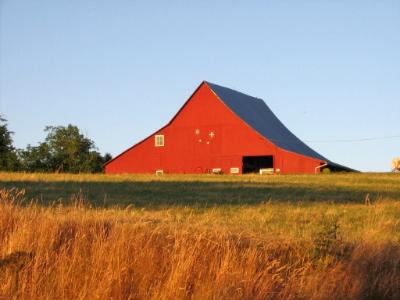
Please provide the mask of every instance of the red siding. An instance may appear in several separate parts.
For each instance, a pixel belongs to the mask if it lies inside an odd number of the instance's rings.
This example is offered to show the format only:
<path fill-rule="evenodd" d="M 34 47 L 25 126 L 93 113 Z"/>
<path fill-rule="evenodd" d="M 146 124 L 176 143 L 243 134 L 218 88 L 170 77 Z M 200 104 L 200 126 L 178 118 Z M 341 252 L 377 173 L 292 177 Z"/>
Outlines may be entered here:
<path fill-rule="evenodd" d="M 255 131 L 245 123 L 224 104 L 211 90 L 204 82 L 169 124 L 141 142 L 126 151 L 107 164 L 105 168 L 106 173 L 153 173 L 157 170 L 162 170 L 166 173 L 206 173 L 215 168 L 221 168 L 224 173 L 229 173 L 231 167 L 238 167 L 242 171 L 242 156 L 274 155 L 275 169 L 280 169 L 281 173 L 315 173 L 315 168 L 322 163 L 318 160 L 293 153 L 280 149 Z M 165 147 L 155 147 L 154 135 L 162 133 L 165 137 Z M 216 135 L 210 138 L 210 132 Z"/>

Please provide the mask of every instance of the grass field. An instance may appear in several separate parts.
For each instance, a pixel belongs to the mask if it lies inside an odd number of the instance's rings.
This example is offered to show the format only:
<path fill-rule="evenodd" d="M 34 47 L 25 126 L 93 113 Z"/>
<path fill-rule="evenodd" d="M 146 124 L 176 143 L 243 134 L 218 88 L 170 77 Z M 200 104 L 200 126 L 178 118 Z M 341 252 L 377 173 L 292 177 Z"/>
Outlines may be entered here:
<path fill-rule="evenodd" d="M 395 299 L 400 297 L 400 174 L 348 174 L 269 176 L 153 176 L 139 175 L 131 176 L 30 174 L 0 173 L 0 298 L 59 299 Z"/>

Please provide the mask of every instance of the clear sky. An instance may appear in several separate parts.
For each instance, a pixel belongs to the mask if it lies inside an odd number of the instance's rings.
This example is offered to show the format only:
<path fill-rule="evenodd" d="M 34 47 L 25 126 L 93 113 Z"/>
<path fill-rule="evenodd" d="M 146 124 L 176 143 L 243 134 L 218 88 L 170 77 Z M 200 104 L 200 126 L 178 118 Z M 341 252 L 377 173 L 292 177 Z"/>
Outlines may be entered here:
<path fill-rule="evenodd" d="M 263 99 L 290 130 L 323 155 L 334 161 L 364 171 L 389 171 L 392 158 L 400 155 L 400 137 L 363 141 L 341 141 L 379 137 L 400 136 L 400 0 L 321 1 L 142 1 L 0 0 L 0 113 L 8 119 L 10 129 L 15 132 L 14 139 L 16 146 L 21 148 L 44 140 L 44 126 L 75 124 L 95 142 L 101 152 L 116 155 L 166 124 L 199 84 L 205 80 L 232 88 Z"/>

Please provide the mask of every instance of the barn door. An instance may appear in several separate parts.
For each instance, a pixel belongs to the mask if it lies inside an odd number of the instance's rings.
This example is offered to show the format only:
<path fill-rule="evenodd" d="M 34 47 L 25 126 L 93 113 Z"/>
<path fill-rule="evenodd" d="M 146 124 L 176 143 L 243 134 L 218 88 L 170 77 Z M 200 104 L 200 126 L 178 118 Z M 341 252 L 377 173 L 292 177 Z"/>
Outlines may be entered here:
<path fill-rule="evenodd" d="M 274 167 L 274 163 L 273 156 L 271 155 L 269 156 L 244 156 L 242 160 L 243 166 L 243 174 L 248 173 L 259 173 L 260 169 L 273 169 Z"/>

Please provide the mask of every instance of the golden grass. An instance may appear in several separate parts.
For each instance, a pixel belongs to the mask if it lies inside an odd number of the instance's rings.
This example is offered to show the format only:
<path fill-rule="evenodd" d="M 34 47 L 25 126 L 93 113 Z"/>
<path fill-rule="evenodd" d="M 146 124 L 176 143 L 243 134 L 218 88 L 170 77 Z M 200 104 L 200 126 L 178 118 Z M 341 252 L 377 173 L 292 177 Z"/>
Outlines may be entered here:
<path fill-rule="evenodd" d="M 27 202 L 25 190 L 4 188 L 0 192 L 0 298 L 45 299 L 396 299 L 400 298 L 400 204 L 397 199 L 380 197 L 367 206 L 363 203 L 295 203 L 265 201 L 254 204 L 214 206 L 207 208 L 174 206 L 162 208 L 128 206 L 124 208 L 93 208 L 86 206 L 81 194 L 73 196 L 68 206 L 55 203 L 49 207 Z M 66 181 L 91 180 L 90 176 L 15 175 L 9 173 L 12 182 L 23 181 L 28 188 L 31 181 Z M 310 183 L 323 191 L 324 183 L 311 181 L 315 178 L 325 181 L 327 176 L 315 177 L 291 176 L 295 184 Z M 133 183 L 139 180 L 155 180 L 154 177 L 110 177 L 100 175 L 94 180 L 127 180 Z M 240 177 L 182 177 L 182 180 L 240 181 Z M 287 177 L 273 177 L 267 178 L 248 177 L 250 181 L 276 180 L 281 184 L 291 184 Z M 387 184 L 384 176 L 376 178 L 390 191 L 397 191 L 397 186 Z M 361 186 L 371 178 L 353 178 Z M 164 177 L 160 180 L 177 182 L 176 177 Z M 337 182 L 347 180 L 340 177 L 330 177 Z M 399 179 L 389 176 L 389 181 Z"/>

